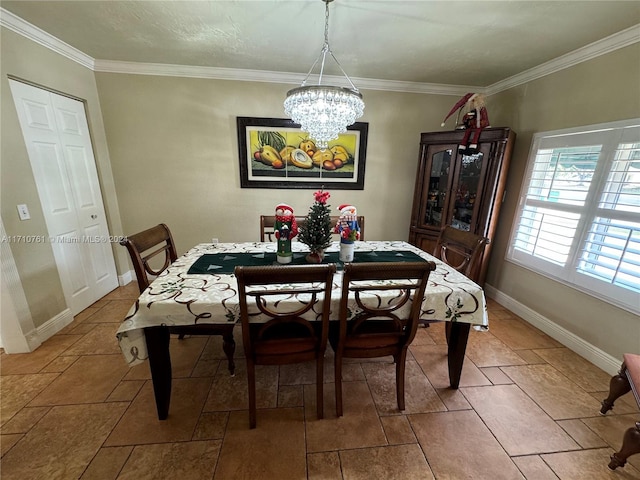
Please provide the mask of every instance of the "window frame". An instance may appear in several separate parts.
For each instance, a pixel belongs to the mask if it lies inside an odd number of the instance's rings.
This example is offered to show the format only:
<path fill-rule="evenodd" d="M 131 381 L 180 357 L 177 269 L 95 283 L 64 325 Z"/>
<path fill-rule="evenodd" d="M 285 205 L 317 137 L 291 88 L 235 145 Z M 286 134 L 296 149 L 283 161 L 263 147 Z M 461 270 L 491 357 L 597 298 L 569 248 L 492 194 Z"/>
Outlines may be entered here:
<path fill-rule="evenodd" d="M 616 163 L 621 144 L 640 145 L 640 138 L 629 141 L 625 132 L 636 133 L 634 129 L 640 129 L 640 118 L 538 133 L 533 135 L 525 171 L 518 195 L 518 201 L 511 228 L 505 260 L 634 313 L 640 314 L 640 292 L 611 283 L 588 273 L 584 267 L 583 252 L 592 243 L 593 233 L 606 222 L 626 221 L 640 225 L 640 212 L 611 209 L 601 206 L 605 188 L 611 184 L 610 175 Z M 548 169 L 542 171 L 539 166 L 545 161 L 538 158 L 549 150 L 555 156 L 558 148 L 587 146 L 600 145 L 597 161 L 582 205 L 575 205 L 567 201 L 556 204 L 549 200 L 531 198 L 531 184 L 535 181 L 546 181 L 533 176 L 536 168 L 544 174 L 550 173 Z M 547 260 L 522 248 L 522 237 L 518 234 L 529 226 L 522 219 L 524 215 L 532 225 L 538 221 L 533 215 L 541 215 L 547 212 L 557 212 L 558 217 L 571 212 L 579 215 L 564 265 Z M 536 234 L 544 233 L 544 224 L 538 229 Z M 557 180 L 554 173 L 551 182 Z M 627 252 L 626 246 L 620 251 Z"/>

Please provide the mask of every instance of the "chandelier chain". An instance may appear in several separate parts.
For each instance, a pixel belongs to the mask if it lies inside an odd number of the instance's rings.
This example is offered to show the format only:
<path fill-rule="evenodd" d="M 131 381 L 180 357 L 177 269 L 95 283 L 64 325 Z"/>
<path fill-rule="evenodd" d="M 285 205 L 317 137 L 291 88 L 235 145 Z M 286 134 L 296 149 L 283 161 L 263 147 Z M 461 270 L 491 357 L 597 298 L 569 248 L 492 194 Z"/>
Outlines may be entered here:
<path fill-rule="evenodd" d="M 309 70 L 300 87 L 292 89 L 288 93 L 284 103 L 285 111 L 296 123 L 300 124 L 302 130 L 308 133 L 310 138 L 314 139 L 319 150 L 327 150 L 329 141 L 337 139 L 340 133 L 345 132 L 348 126 L 353 124 L 363 114 L 364 104 L 361 95 L 334 55 L 329 45 L 329 3 L 335 0 L 322 0 L 325 4 L 325 18 L 324 41 L 322 51 Z M 327 52 L 334 61 L 352 88 L 322 85 Z M 307 86 L 307 81 L 319 62 L 320 66 L 317 85 Z"/>
<path fill-rule="evenodd" d="M 323 51 L 326 50 L 330 51 L 329 42 L 329 2 L 325 2 L 325 21 L 324 38 L 324 42 Z"/>

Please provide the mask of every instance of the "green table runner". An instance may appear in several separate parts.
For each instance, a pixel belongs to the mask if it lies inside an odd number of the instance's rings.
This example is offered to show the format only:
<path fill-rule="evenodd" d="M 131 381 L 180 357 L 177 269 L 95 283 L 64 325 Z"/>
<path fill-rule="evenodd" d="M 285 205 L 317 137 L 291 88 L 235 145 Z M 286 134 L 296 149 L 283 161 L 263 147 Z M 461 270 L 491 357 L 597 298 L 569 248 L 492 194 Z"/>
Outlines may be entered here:
<path fill-rule="evenodd" d="M 236 266 L 255 266 L 278 265 L 275 253 L 220 253 L 216 254 L 204 254 L 189 267 L 188 274 L 226 274 L 233 273 Z M 422 262 L 427 261 L 411 251 L 401 250 L 385 251 L 355 252 L 353 263 L 384 262 Z M 307 252 L 293 252 L 292 262 L 288 265 L 308 265 L 306 258 Z M 336 263 L 340 269 L 343 263 L 339 259 L 339 251 L 326 253 L 322 263 Z"/>

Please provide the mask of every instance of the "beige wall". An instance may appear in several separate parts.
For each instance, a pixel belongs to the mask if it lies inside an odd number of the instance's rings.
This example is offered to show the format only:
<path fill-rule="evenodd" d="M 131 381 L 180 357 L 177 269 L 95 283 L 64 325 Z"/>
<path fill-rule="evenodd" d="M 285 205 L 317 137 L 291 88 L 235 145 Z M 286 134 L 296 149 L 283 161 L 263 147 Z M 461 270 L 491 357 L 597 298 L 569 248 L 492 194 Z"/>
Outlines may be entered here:
<path fill-rule="evenodd" d="M 216 237 L 223 241 L 257 241 L 259 237 L 259 214 L 273 214 L 275 205 L 284 201 L 293 206 L 296 214 L 305 216 L 313 200 L 312 189 L 254 189 L 240 188 L 236 116 L 284 118 L 282 103 L 289 85 L 183 78 L 97 73 L 97 80 L 124 231 L 129 234 L 165 221 L 172 228 L 179 252 Z M 407 239 L 421 131 L 438 129 L 443 115 L 455 101 L 452 97 L 373 91 L 363 91 L 367 105 L 362 121 L 369 122 L 365 190 L 331 190 L 330 204 L 335 208 L 342 203 L 353 203 L 366 218 L 367 239 Z"/>
<path fill-rule="evenodd" d="M 11 75 L 81 99 L 86 100 L 88 119 L 91 130 L 99 176 L 110 230 L 113 235 L 121 234 L 120 214 L 115 191 L 94 76 L 92 71 L 6 29 L 1 27 L 1 59 L 0 66 L 1 124 L 0 212 L 8 236 L 48 235 L 34 179 L 9 86 L 7 75 Z M 67 308 L 50 244 L 11 243 L 11 248 L 35 326 L 38 327 Z M 20 221 L 17 213 L 16 204 L 28 204 L 32 220 Z M 118 252 L 116 264 L 120 272 L 128 269 L 126 256 Z"/>
<path fill-rule="evenodd" d="M 636 44 L 498 94 L 493 99 L 500 108 L 490 112 L 493 120 L 510 125 L 518 134 L 508 179 L 508 190 L 492 254 L 487 283 L 594 346 L 621 360 L 623 352 L 640 352 L 640 319 L 635 315 L 504 260 L 533 133 L 640 117 L 640 44 Z"/>

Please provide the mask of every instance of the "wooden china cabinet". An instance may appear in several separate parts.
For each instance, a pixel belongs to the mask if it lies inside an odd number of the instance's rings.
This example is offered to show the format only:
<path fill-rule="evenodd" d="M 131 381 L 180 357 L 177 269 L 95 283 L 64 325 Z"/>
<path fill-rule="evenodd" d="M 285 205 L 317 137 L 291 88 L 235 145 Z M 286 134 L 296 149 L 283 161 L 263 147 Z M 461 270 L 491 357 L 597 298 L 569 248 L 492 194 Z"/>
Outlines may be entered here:
<path fill-rule="evenodd" d="M 422 133 L 409 237 L 409 242 L 425 251 L 432 253 L 441 228 L 448 224 L 456 228 L 487 237 L 490 241 L 484 252 L 476 282 L 483 286 L 486 275 L 491 248 L 504 195 L 510 158 L 516 134 L 508 128 L 488 128 L 481 131 L 477 154 L 459 154 L 458 147 L 465 130 Z"/>

